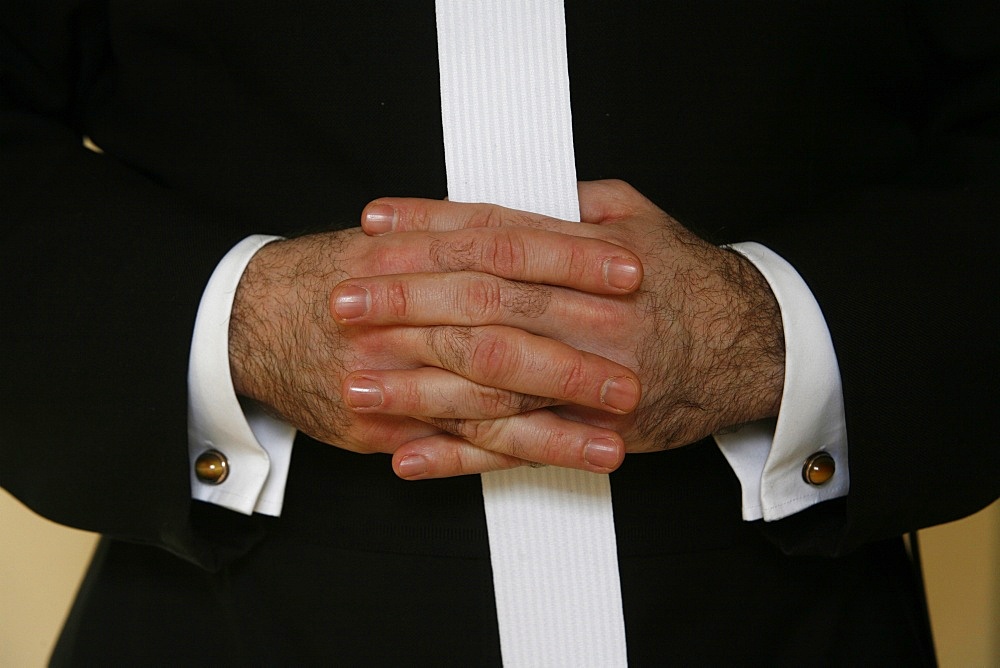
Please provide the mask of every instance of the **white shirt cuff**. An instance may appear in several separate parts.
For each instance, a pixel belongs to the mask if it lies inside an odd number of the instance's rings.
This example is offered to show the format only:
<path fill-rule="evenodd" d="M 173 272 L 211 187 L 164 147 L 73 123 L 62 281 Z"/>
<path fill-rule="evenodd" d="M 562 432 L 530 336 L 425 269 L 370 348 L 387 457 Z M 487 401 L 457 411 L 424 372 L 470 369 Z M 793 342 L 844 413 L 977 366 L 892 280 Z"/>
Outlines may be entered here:
<path fill-rule="evenodd" d="M 243 240 L 227 253 L 214 271 L 202 296 L 192 338 L 188 378 L 189 399 L 188 427 L 192 497 L 248 515 L 254 512 L 276 516 L 281 512 L 295 429 L 289 425 L 268 415 L 252 401 L 237 399 L 230 372 L 228 345 L 229 324 L 233 301 L 240 278 L 253 255 L 263 246 L 281 237 L 255 235 Z M 205 483 L 195 475 L 194 461 L 207 450 L 219 451 L 229 463 L 227 476 L 218 484 Z"/>
<path fill-rule="evenodd" d="M 847 495 L 849 488 L 848 449 L 840 372 L 830 334 L 819 306 L 807 285 L 790 264 L 762 245 L 750 242 L 729 246 L 753 263 L 765 278 L 775 295 L 781 312 L 785 342 L 785 376 L 782 400 L 777 418 L 755 422 L 713 436 L 739 479 L 742 487 L 743 518 L 749 521 L 761 519 L 772 521 L 794 514 L 817 503 Z M 803 467 L 810 456 L 821 451 L 832 456 L 836 467 L 833 477 L 822 485 L 809 484 L 803 477 Z"/>

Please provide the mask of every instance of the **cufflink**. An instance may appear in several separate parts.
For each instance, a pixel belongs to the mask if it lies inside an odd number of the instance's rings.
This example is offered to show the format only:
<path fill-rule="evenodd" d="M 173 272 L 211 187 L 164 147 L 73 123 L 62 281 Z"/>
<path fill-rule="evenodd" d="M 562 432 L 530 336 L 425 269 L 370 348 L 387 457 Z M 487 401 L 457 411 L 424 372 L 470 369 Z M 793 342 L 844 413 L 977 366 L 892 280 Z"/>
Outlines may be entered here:
<path fill-rule="evenodd" d="M 222 483 L 228 475 L 229 470 L 227 457 L 217 450 L 207 450 L 198 456 L 194 463 L 195 473 L 199 481 L 208 484 L 216 485 Z"/>
<path fill-rule="evenodd" d="M 836 465 L 834 458 L 827 452 L 820 451 L 808 457 L 803 467 L 802 474 L 803 480 L 808 484 L 815 486 L 823 485 L 831 479 L 835 473 Z"/>

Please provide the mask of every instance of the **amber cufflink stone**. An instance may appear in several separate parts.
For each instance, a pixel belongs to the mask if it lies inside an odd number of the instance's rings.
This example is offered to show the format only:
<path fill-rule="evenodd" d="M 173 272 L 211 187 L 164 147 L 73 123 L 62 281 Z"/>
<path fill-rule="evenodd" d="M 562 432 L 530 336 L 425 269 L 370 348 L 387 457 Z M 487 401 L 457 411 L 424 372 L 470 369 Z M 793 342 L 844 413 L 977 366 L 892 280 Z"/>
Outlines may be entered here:
<path fill-rule="evenodd" d="M 199 455 L 194 463 L 196 477 L 204 483 L 216 485 L 222 483 L 227 477 L 229 470 L 228 460 L 222 453 L 216 450 L 208 450 Z"/>
<path fill-rule="evenodd" d="M 829 453 L 820 451 L 808 457 L 803 467 L 802 474 L 804 481 L 809 484 L 815 486 L 819 486 L 824 484 L 832 478 L 836 469 L 836 464 L 834 459 Z"/>

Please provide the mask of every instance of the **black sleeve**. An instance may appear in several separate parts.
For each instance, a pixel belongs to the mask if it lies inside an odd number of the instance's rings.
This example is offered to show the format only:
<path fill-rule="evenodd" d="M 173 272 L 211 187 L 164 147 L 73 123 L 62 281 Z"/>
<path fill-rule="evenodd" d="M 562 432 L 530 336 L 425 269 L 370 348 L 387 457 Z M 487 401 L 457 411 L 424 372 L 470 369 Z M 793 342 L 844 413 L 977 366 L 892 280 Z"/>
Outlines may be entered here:
<path fill-rule="evenodd" d="M 216 262 L 245 234 L 239 229 L 116 160 L 84 148 L 80 120 L 114 54 L 107 44 L 105 2 L 42 2 L 5 0 L 0 8 L 0 206 L 5 235 L 0 248 L 0 329 L 4 353 L 0 359 L 0 483 L 35 511 L 61 523 L 135 541 L 160 544 L 184 557 L 210 565 L 216 560 L 218 541 L 199 541 L 192 520 L 186 444 L 186 377 L 189 343 L 200 294 Z M 255 533 L 248 521 L 232 516 L 234 531 L 220 531 L 221 542 L 239 550 Z"/>
<path fill-rule="evenodd" d="M 844 552 L 863 542 L 957 519 L 989 504 L 1000 496 L 1000 439 L 993 424 L 998 402 L 997 244 L 1000 221 L 1000 24 L 995 7 L 964 12 L 950 4 L 921 3 L 912 13 L 911 44 L 918 56 L 909 87 L 879 91 L 884 109 L 898 120 L 895 130 L 906 135 L 903 167 L 810 201 L 783 225 L 764 226 L 758 239 L 789 260 L 804 277 L 820 303 L 829 326 L 843 376 L 852 489 L 846 501 L 833 502 L 765 528 L 788 551 Z M 872 167 L 859 162 L 855 170 L 861 174 Z"/>

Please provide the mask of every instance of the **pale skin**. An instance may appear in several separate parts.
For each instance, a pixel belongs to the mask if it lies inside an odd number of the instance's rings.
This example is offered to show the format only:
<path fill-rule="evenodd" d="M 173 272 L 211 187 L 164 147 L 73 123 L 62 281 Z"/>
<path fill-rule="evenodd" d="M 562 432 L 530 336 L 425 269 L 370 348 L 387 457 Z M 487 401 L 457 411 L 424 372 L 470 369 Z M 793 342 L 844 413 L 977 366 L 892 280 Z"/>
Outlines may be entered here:
<path fill-rule="evenodd" d="M 622 181 L 580 183 L 581 225 L 488 205 L 390 197 L 370 203 L 362 215 L 362 228 L 270 243 L 254 257 L 237 290 L 230 333 L 231 366 L 237 393 L 254 399 L 313 438 L 356 452 L 389 452 L 397 476 L 416 479 L 472 474 L 530 464 L 557 465 L 606 474 L 619 466 L 626 452 L 645 452 L 686 445 L 721 429 L 778 414 L 784 373 L 782 322 L 773 294 L 753 265 L 739 255 L 703 242 Z"/>

